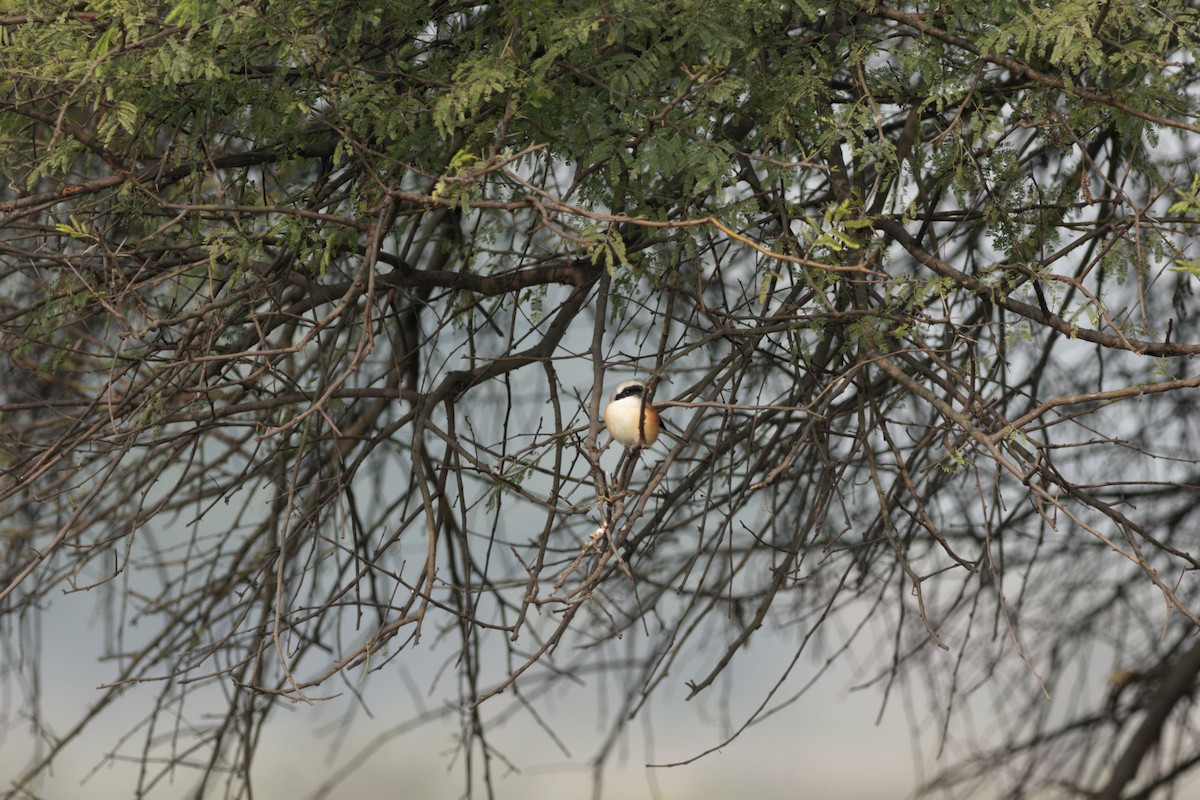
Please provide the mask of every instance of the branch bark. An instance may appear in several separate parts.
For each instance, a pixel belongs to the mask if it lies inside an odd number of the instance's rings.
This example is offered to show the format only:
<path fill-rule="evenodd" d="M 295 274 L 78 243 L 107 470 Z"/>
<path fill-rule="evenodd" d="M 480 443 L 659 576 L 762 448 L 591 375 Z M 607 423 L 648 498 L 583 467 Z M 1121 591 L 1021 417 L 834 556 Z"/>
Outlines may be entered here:
<path fill-rule="evenodd" d="M 1146 710 L 1144 719 L 1114 767 L 1108 782 L 1095 796 L 1096 800 L 1119 800 L 1125 788 L 1133 781 L 1151 749 L 1159 740 L 1168 717 L 1180 701 L 1189 696 L 1195 687 L 1200 670 L 1200 638 L 1177 662 L 1165 671 L 1165 677 L 1157 693 Z"/>

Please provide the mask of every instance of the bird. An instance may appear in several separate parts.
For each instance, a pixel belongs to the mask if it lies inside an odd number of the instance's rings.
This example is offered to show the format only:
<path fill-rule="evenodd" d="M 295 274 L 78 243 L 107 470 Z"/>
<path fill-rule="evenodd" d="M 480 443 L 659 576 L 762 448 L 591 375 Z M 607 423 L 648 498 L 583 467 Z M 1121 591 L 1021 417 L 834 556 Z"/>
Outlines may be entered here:
<path fill-rule="evenodd" d="M 660 432 L 660 416 L 648 399 L 645 386 L 639 381 L 625 381 L 616 386 L 604 413 L 604 423 L 613 438 L 627 448 L 638 449 L 647 447 L 655 442 Z"/>

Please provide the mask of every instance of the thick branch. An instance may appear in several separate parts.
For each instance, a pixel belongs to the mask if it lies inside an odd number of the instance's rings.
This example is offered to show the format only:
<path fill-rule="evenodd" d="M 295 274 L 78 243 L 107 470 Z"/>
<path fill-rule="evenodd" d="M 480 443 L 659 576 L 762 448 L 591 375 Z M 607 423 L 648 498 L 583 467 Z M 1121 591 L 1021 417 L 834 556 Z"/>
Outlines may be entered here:
<path fill-rule="evenodd" d="M 1165 677 L 1157 693 L 1148 708 L 1144 719 L 1115 766 L 1108 782 L 1095 796 L 1097 800 L 1119 800 L 1125 788 L 1136 776 L 1149 751 L 1159 740 L 1168 716 L 1180 701 L 1192 693 L 1200 671 L 1200 640 L 1197 640 L 1185 654 L 1165 671 Z"/>

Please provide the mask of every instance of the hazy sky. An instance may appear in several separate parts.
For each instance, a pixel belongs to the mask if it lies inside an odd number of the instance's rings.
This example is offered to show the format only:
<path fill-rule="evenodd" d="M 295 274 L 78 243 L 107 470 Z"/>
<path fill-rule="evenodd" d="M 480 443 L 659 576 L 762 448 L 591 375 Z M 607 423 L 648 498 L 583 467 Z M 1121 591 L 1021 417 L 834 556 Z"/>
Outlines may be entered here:
<path fill-rule="evenodd" d="M 751 728 L 726 747 L 689 765 L 662 769 L 645 769 L 646 761 L 670 762 L 690 758 L 720 742 L 730 722 L 739 725 L 792 655 L 784 642 L 764 635 L 733 668 L 734 684 L 685 703 L 679 687 L 694 674 L 683 672 L 667 682 L 676 688 L 656 699 L 634 724 L 605 776 L 606 797 L 661 797 L 697 800 L 738 796 L 861 798 L 904 797 L 914 786 L 914 758 L 903 707 L 897 699 L 878 727 L 879 695 L 873 691 L 849 693 L 845 670 L 832 673 L 790 708 Z M 406 683 L 394 668 L 371 676 L 363 688 L 373 719 L 359 709 L 345 726 L 344 738 L 331 734 L 358 704 L 348 695 L 311 706 L 281 702 L 263 738 L 255 775 L 257 797 L 306 797 L 355 752 L 382 736 L 388 743 L 327 796 L 335 798 L 371 797 L 402 784 L 404 797 L 458 797 L 463 789 L 461 770 L 455 766 L 457 717 L 395 737 L 387 732 L 419 711 L 440 708 L 442 694 L 414 697 L 413 688 L 428 689 L 444 655 L 421 645 L 396 663 L 409 674 Z M 492 734 L 492 743 L 521 770 L 514 774 L 495 762 L 502 797 L 589 797 L 591 788 L 590 760 L 604 731 L 597 729 L 597 686 L 590 680 L 585 686 L 555 694 L 550 725 L 572 754 L 570 759 L 526 714 L 518 714 Z M 89 594 L 61 596 L 45 619 L 43 639 L 45 715 L 50 731 L 62 734 L 100 694 L 96 687 L 113 674 L 112 665 L 95 663 L 102 627 Z M 136 763 L 109 763 L 92 772 L 118 737 L 138 723 L 156 687 L 135 687 L 57 762 L 54 781 L 40 788 L 46 798 L 129 798 Z M 15 721 L 11 687 L 3 696 L 8 727 L 0 744 L 0 776 L 6 783 L 17 775 L 33 741 L 28 725 Z M 161 797 L 183 797 L 195 786 L 195 772 L 180 771 Z M 804 661 L 780 696 L 790 696 L 817 667 Z M 188 703 L 188 717 L 201 719 L 206 699 L 200 694 Z M 215 690 L 205 691 L 216 714 L 224 707 Z M 141 747 L 140 736 L 124 747 L 125 755 L 135 755 Z M 500 695 L 492 704 L 498 713 L 508 699 Z M 328 693 L 345 689 L 331 680 Z M 751 675 L 747 664 L 762 666 Z"/>

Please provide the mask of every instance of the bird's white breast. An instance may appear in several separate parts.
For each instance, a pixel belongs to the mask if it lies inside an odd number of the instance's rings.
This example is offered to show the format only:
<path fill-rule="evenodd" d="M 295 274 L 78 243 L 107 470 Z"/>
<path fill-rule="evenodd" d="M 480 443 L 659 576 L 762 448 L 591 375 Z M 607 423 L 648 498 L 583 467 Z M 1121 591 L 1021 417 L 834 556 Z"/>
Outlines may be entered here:
<path fill-rule="evenodd" d="M 640 413 L 645 406 L 648 417 L 652 412 L 648 404 L 643 405 L 643 399 L 639 396 L 630 396 L 609 403 L 605 410 L 605 424 L 613 438 L 625 446 L 630 447 L 652 443 L 657 436 L 657 426 L 648 421 L 643 427 L 639 425 Z"/>

